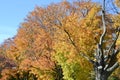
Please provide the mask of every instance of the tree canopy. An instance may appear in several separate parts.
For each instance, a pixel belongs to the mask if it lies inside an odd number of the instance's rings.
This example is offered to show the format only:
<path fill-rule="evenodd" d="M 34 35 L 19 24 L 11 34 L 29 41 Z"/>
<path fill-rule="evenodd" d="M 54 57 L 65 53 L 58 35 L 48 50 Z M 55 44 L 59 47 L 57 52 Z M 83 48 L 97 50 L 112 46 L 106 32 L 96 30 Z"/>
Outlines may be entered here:
<path fill-rule="evenodd" d="M 110 8 L 105 9 L 105 14 L 100 11 L 104 11 L 100 3 L 95 2 L 91 0 L 79 0 L 70 2 L 65 0 L 55 4 L 53 3 L 45 7 L 42 7 L 36 6 L 34 10 L 28 14 L 29 15 L 25 18 L 24 22 L 21 23 L 16 35 L 12 38 L 7 39 L 0 47 L 0 76 L 2 80 L 24 80 L 22 79 L 29 80 L 94 80 L 95 75 L 94 68 L 96 64 L 95 62 L 99 62 L 98 58 L 99 58 L 98 54 L 96 54 L 99 49 L 101 49 L 104 56 L 103 56 L 105 64 L 104 69 L 111 69 L 111 68 L 115 63 L 120 61 L 120 55 L 117 53 L 114 57 L 108 57 L 110 56 L 115 55 L 111 53 L 118 49 L 119 52 L 119 50 L 120 41 L 119 37 L 120 27 L 119 28 L 120 22 L 120 15 L 117 9 L 119 9 L 120 5 L 120 1 L 118 0 L 113 1 L 114 7 L 115 13 L 106 10 Z M 110 76 L 110 80 L 115 80 L 113 79 L 119 80 L 120 78 L 119 69 L 118 69 Z M 104 40 L 100 41 L 102 37 L 103 33 L 103 25 L 105 19 L 105 24 L 106 30 L 104 38 Z M 110 65 L 106 66 L 106 65 L 110 63 Z M 95 64 L 95 65 L 90 64 L 92 63 Z M 107 4 L 107 0 L 106 1 L 106 6 Z M 100 44 L 103 43 L 103 45 Z M 99 47 L 101 46 L 102 48 Z M 104 79 L 99 79 L 102 80 Z"/>

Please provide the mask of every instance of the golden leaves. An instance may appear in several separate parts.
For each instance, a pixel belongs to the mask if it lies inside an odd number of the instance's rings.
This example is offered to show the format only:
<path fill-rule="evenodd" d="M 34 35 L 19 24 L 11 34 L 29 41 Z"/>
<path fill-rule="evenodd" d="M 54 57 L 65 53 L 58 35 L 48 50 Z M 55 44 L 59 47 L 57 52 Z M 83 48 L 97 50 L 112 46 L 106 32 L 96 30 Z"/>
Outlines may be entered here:
<path fill-rule="evenodd" d="M 93 3 L 89 0 L 79 0 L 81 1 L 71 3 L 64 1 L 60 3 L 56 4 L 52 4 L 44 8 L 40 7 L 37 6 L 34 11 L 33 11 L 28 15 L 26 19 L 20 26 L 21 26 L 18 30 L 18 32 L 13 41 L 4 45 L 5 49 L 7 50 L 6 53 L 7 56 L 12 59 L 18 64 L 18 68 L 22 70 L 31 70 L 31 73 L 36 74 L 42 80 L 44 79 L 49 80 L 49 77 L 51 77 L 51 73 L 53 73 L 53 68 L 57 65 L 59 64 L 64 71 L 63 73 L 65 73 L 68 77 L 68 74 L 77 73 L 74 75 L 78 76 L 82 74 L 76 74 L 78 73 L 73 71 L 75 71 L 74 67 L 79 68 L 86 69 L 86 73 L 88 73 L 91 69 L 88 62 L 79 55 L 79 52 L 82 52 L 91 57 L 93 57 L 94 50 L 96 49 L 96 44 L 98 43 L 100 35 L 101 35 L 101 25 L 102 27 L 101 15 L 99 12 L 101 9 L 101 7 L 95 3 Z M 115 22 L 114 26 L 119 26 L 119 16 L 117 16 L 113 18 Z M 113 34 L 108 29 L 107 34 Z M 109 29 L 111 25 L 108 23 L 107 25 Z M 45 72 L 50 70 L 50 73 Z M 70 67 L 71 71 L 68 71 Z M 111 37 L 110 35 L 107 36 Z M 87 75 L 82 75 L 85 76 Z"/>
<path fill-rule="evenodd" d="M 115 4 L 119 7 L 120 7 L 120 1 L 119 0 L 115 0 Z"/>

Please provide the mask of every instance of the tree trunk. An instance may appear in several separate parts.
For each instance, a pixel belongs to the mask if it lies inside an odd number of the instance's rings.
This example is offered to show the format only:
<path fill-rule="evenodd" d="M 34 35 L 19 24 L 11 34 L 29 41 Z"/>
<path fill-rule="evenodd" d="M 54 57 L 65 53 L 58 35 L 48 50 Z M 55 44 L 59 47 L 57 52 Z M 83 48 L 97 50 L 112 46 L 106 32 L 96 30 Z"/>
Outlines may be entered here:
<path fill-rule="evenodd" d="M 95 80 L 108 80 L 108 76 L 109 77 L 111 73 L 106 71 L 99 71 L 98 69 L 96 70 L 95 71 Z"/>
<path fill-rule="evenodd" d="M 95 80 L 107 80 L 108 78 L 109 77 L 105 74 L 103 74 L 97 73 L 96 76 Z"/>

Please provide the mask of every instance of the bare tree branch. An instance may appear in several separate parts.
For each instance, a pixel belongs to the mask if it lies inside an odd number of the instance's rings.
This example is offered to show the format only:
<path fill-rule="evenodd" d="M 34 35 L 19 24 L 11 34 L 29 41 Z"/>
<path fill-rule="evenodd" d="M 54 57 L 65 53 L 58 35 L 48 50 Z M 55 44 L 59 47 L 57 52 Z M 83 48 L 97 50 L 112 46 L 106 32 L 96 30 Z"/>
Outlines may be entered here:
<path fill-rule="evenodd" d="M 105 0 L 103 0 L 103 4 L 102 13 L 102 18 L 103 28 L 103 32 L 100 38 L 100 41 L 99 43 L 102 47 L 103 41 L 106 33 L 106 29 L 105 16 Z"/>
<path fill-rule="evenodd" d="M 103 32 L 100 38 L 99 43 L 98 45 L 97 43 L 97 49 L 96 58 L 97 62 L 99 65 L 100 66 L 104 67 L 105 66 L 104 61 L 103 47 L 102 45 L 103 45 L 104 38 L 106 34 L 106 29 L 105 16 L 105 0 L 103 0 L 102 14 L 102 18 L 103 28 Z"/>
<path fill-rule="evenodd" d="M 117 40 L 119 36 L 119 31 L 114 41 L 109 49 L 107 54 L 109 54 L 111 50 L 114 46 L 115 45 Z"/>
<path fill-rule="evenodd" d="M 107 69 L 108 72 L 112 72 L 117 68 L 119 67 L 119 63 L 117 61 L 113 66 Z"/>

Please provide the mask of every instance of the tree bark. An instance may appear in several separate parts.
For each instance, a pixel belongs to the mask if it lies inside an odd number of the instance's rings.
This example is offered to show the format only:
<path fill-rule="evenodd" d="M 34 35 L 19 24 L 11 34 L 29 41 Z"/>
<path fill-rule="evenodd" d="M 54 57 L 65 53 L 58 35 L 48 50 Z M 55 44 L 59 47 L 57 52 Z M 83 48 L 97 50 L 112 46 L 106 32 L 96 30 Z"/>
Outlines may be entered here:
<path fill-rule="evenodd" d="M 98 70 L 96 70 L 95 73 L 95 80 L 107 80 L 110 74 L 106 71 L 102 71 L 102 73 Z"/>
<path fill-rule="evenodd" d="M 107 80 L 108 78 L 108 76 L 104 75 L 100 75 L 100 74 L 96 76 L 96 80 Z"/>

